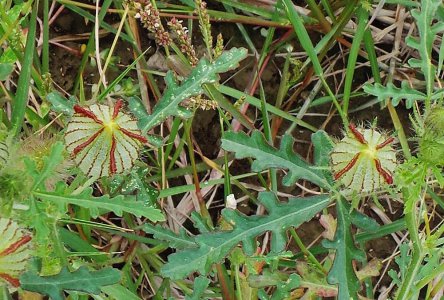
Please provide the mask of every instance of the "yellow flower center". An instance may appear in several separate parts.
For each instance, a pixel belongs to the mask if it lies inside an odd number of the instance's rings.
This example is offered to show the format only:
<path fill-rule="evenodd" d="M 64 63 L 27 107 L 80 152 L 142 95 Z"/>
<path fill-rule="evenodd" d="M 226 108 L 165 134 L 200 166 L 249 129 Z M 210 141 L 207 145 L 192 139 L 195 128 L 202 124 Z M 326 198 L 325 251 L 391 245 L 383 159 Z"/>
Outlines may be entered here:
<path fill-rule="evenodd" d="M 366 156 L 366 157 L 371 158 L 373 159 L 377 157 L 377 151 L 375 147 L 372 147 L 366 146 L 364 150 L 361 153 Z"/>
<path fill-rule="evenodd" d="M 114 130 L 118 129 L 118 125 L 112 120 L 110 121 L 105 123 L 105 122 L 103 123 L 104 129 L 107 133 L 112 134 Z"/>

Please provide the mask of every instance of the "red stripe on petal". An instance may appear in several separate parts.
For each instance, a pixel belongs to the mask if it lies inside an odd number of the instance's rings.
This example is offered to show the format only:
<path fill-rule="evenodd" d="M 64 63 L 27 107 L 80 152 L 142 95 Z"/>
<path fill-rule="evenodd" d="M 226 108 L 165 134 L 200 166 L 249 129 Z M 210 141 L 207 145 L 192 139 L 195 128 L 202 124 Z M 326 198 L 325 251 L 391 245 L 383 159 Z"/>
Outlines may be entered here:
<path fill-rule="evenodd" d="M 17 278 L 15 278 L 9 275 L 4 273 L 0 273 L 0 278 L 2 278 L 8 282 L 13 286 L 15 287 L 19 287 L 20 285 L 19 279 Z"/>
<path fill-rule="evenodd" d="M 341 177 L 353 167 L 356 163 L 360 155 L 360 153 L 357 153 L 347 165 L 340 171 L 334 175 L 334 179 L 337 180 Z"/>
<path fill-rule="evenodd" d="M 114 107 L 112 118 L 113 119 L 115 119 L 117 117 L 120 110 L 123 105 L 123 103 L 122 99 L 119 99 L 116 103 Z"/>
<path fill-rule="evenodd" d="M 357 130 L 356 126 L 352 123 L 350 123 L 349 126 L 349 128 L 357 140 L 362 144 L 367 144 L 367 142 L 364 137 L 362 133 Z"/>
<path fill-rule="evenodd" d="M 115 174 L 117 170 L 115 156 L 116 144 L 116 140 L 113 134 L 112 139 L 112 140 L 110 152 L 110 173 L 111 175 Z"/>
<path fill-rule="evenodd" d="M 376 168 L 380 175 L 383 177 L 387 184 L 391 184 L 393 183 L 393 179 L 390 173 L 389 173 L 383 169 L 379 160 L 378 159 L 374 159 Z"/>
<path fill-rule="evenodd" d="M 389 138 L 383 142 L 377 145 L 376 148 L 378 150 L 383 148 L 389 144 L 390 144 L 395 140 L 393 139 L 395 138 L 391 137 Z"/>
<path fill-rule="evenodd" d="M 86 141 L 83 143 L 74 148 L 73 153 L 73 155 L 76 155 L 81 151 L 95 140 L 100 134 L 103 130 L 105 128 L 102 128 L 99 130 Z"/>
<path fill-rule="evenodd" d="M 103 124 L 103 122 L 97 118 L 97 116 L 92 112 L 78 105 L 74 105 L 74 111 L 79 114 L 85 117 L 89 118 L 93 120 L 97 123 L 99 124 Z"/>
<path fill-rule="evenodd" d="M 129 137 L 136 139 L 142 142 L 143 143 L 147 143 L 147 139 L 141 135 L 134 133 L 123 128 L 119 128 L 120 131 Z"/>
<path fill-rule="evenodd" d="M 12 244 L 7 248 L 1 252 L 0 251 L 0 256 L 5 256 L 10 254 L 16 251 L 17 249 L 26 244 L 32 239 L 31 236 L 28 235 L 21 237 L 19 240 Z"/>

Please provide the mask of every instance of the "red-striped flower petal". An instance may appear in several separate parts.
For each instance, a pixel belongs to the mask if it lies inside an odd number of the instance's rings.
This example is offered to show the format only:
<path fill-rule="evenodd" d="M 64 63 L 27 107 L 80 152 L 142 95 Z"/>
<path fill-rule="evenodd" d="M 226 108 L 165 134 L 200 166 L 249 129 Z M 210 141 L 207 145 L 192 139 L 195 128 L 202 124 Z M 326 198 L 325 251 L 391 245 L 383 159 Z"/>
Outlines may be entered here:
<path fill-rule="evenodd" d="M 9 219 L 4 218 L 0 218 L 0 280 L 7 282 L 10 287 L 17 287 L 20 285 L 18 276 L 26 270 L 26 265 L 32 254 L 31 245 L 31 235 L 19 227 L 17 223 Z"/>
<path fill-rule="evenodd" d="M 137 122 L 128 115 L 119 111 L 123 104 L 122 100 L 118 100 L 114 107 L 96 104 L 86 107 L 82 107 L 78 105 L 74 106 L 75 113 L 67 126 L 65 137 L 65 142 L 67 149 L 72 155 L 77 164 L 82 171 L 89 176 L 98 178 L 124 172 L 130 169 L 133 165 L 138 156 L 139 149 L 142 143 L 147 143 L 146 138 L 142 136 L 140 131 L 137 126 Z"/>
<path fill-rule="evenodd" d="M 391 145 L 394 139 L 378 132 L 375 128 L 366 129 L 364 128 L 356 128 L 354 124 L 350 124 L 348 132 L 344 138 L 336 144 L 331 154 L 331 161 L 334 178 L 344 185 L 347 190 L 352 190 L 360 192 L 371 192 L 381 188 L 384 183 L 389 184 L 393 183 L 392 175 L 396 167 L 397 161 L 396 156 L 396 152 Z"/>

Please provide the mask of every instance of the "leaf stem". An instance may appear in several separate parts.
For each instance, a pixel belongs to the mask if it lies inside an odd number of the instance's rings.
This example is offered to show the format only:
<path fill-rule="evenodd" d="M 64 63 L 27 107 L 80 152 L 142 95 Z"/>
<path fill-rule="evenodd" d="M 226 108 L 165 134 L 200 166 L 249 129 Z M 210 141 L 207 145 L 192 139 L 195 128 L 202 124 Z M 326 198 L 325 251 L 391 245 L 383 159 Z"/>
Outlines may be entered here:
<path fill-rule="evenodd" d="M 194 149 L 191 138 L 191 129 L 193 118 L 186 121 L 184 126 L 185 130 L 186 142 L 187 142 L 190 161 L 192 168 L 193 177 L 193 181 L 195 186 L 195 192 L 199 202 L 200 212 L 201 215 L 206 221 L 209 226 L 213 226 L 210 215 L 207 209 L 205 201 L 203 199 L 200 187 L 200 182 L 197 173 L 195 158 L 194 153 Z"/>
<path fill-rule="evenodd" d="M 418 232 L 418 226 L 417 222 L 415 209 L 416 205 L 416 199 L 408 199 L 409 192 L 405 187 L 402 192 L 404 196 L 407 201 L 411 201 L 411 203 L 406 202 L 405 213 L 405 219 L 413 247 L 412 254 L 412 258 L 403 281 L 396 299 L 399 300 L 404 300 L 411 299 L 409 295 L 410 292 L 414 283 L 415 278 L 421 265 L 424 254 L 422 250 L 422 244 Z"/>
<path fill-rule="evenodd" d="M 314 256 L 305 246 L 297 234 L 295 229 L 294 228 L 290 228 L 290 233 L 297 245 L 300 249 L 306 258 L 320 271 L 324 274 L 328 273 L 320 263 Z"/>
<path fill-rule="evenodd" d="M 237 264 L 234 265 L 235 272 L 235 276 L 236 292 L 236 300 L 241 300 L 243 299 L 242 295 L 242 291 L 240 283 L 239 272 L 239 265 Z"/>
<path fill-rule="evenodd" d="M 390 101 L 387 102 L 387 107 L 388 109 L 397 134 L 398 138 L 400 142 L 403 153 L 406 159 L 408 159 L 412 157 L 410 151 L 406 135 L 405 134 L 404 130 L 396 110 Z"/>

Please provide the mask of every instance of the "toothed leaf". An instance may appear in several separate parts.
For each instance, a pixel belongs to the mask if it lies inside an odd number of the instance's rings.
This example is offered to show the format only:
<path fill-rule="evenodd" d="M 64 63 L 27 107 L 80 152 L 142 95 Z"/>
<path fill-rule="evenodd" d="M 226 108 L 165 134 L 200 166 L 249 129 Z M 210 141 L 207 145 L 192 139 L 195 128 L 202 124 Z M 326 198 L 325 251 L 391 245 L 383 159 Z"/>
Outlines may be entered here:
<path fill-rule="evenodd" d="M 233 48 L 225 52 L 214 61 L 210 62 L 205 58 L 201 59 L 197 66 L 193 69 L 189 76 L 179 85 L 176 81 L 172 72 L 168 72 L 165 79 L 167 88 L 163 95 L 153 110 L 151 115 L 138 114 L 139 118 L 139 128 L 145 133 L 155 126 L 161 123 L 169 116 L 190 117 L 191 113 L 178 106 L 181 102 L 193 96 L 204 93 L 203 84 L 217 83 L 219 80 L 219 73 L 224 73 L 237 67 L 240 61 L 244 59 L 247 54 L 247 50 L 243 48 Z M 130 107 L 139 110 L 140 105 L 130 99 Z"/>
<path fill-rule="evenodd" d="M 39 171 L 34 161 L 27 157 L 25 158 L 25 162 L 28 172 L 32 176 L 34 180 L 33 189 L 43 188 L 45 181 L 51 177 L 54 173 L 56 169 L 63 160 L 63 151 L 64 147 L 61 142 L 55 142 L 51 147 L 51 151 L 48 156 L 43 157 L 43 166 Z"/>
<path fill-rule="evenodd" d="M 420 59 L 410 59 L 409 64 L 413 67 L 421 69 L 425 77 L 427 96 L 431 97 L 433 90 L 434 80 L 436 68 L 435 67 L 431 60 L 432 49 L 436 34 L 444 29 L 444 23 L 439 22 L 433 25 L 437 9 L 442 4 L 442 0 L 427 0 L 421 2 L 420 9 L 415 9 L 411 11 L 411 13 L 415 20 L 418 28 L 419 40 L 409 36 L 406 40 L 407 45 L 419 51 Z"/>
<path fill-rule="evenodd" d="M 71 116 L 75 113 L 73 108 L 75 104 L 75 102 L 74 98 L 71 98 L 67 99 L 61 95 L 57 92 L 51 92 L 46 96 L 46 100 L 51 103 L 51 109 L 57 113 L 61 113 L 67 116 Z"/>
<path fill-rule="evenodd" d="M 207 297 L 202 297 L 205 291 L 209 285 L 210 284 L 210 280 L 209 279 L 205 277 L 199 276 L 194 281 L 193 294 L 185 297 L 185 300 L 191 300 L 210 299 Z"/>
<path fill-rule="evenodd" d="M 344 199 L 340 199 L 336 204 L 337 216 L 338 217 L 335 237 L 333 241 L 325 240 L 323 242 L 324 247 L 337 250 L 335 252 L 335 257 L 333 265 L 329 272 L 327 279 L 329 284 L 338 284 L 338 299 L 359 299 L 357 294 L 360 289 L 360 284 L 354 271 L 352 262 L 355 260 L 361 261 L 366 258 L 364 252 L 355 246 L 351 231 L 352 219 L 349 213 L 350 211 L 350 206 Z"/>
<path fill-rule="evenodd" d="M 331 176 L 327 174 L 320 168 L 310 165 L 297 154 L 293 150 L 294 139 L 290 135 L 285 135 L 282 139 L 280 149 L 276 149 L 267 143 L 263 135 L 258 131 L 254 131 L 250 138 L 244 133 L 239 133 L 227 132 L 222 140 L 222 148 L 228 151 L 235 152 L 236 158 L 240 159 L 252 156 L 255 160 L 252 165 L 252 171 L 258 172 L 272 168 L 276 168 L 285 169 L 289 171 L 287 175 L 283 178 L 284 185 L 288 186 L 292 185 L 300 179 L 305 179 L 323 188 L 329 189 L 331 181 Z M 327 143 L 328 149 L 332 146 Z"/>
<path fill-rule="evenodd" d="M 79 194 L 73 195 L 65 195 L 63 191 L 59 188 L 54 192 L 48 192 L 44 191 L 34 192 L 34 196 L 46 201 L 50 201 L 60 205 L 64 205 L 71 204 L 86 208 L 90 210 L 91 216 L 95 218 L 99 216 L 100 212 L 107 211 L 111 211 L 120 217 L 125 212 L 132 214 L 138 217 L 145 217 L 154 222 L 160 221 L 164 221 L 164 217 L 160 210 L 147 206 L 144 202 L 135 200 L 135 197 L 125 197 L 120 195 L 111 199 L 108 195 L 97 197 L 92 196 L 92 188 L 87 188 Z"/>
<path fill-rule="evenodd" d="M 142 230 L 149 234 L 153 234 L 155 239 L 162 240 L 167 242 L 171 248 L 181 249 L 197 247 L 197 245 L 194 241 L 194 239 L 186 235 L 184 231 L 183 231 L 178 235 L 173 232 L 158 225 L 154 226 L 151 224 L 143 224 Z"/>
<path fill-rule="evenodd" d="M 267 215 L 249 217 L 242 214 L 238 210 L 226 209 L 222 211 L 223 218 L 234 227 L 232 231 L 211 232 L 202 234 L 195 237 L 198 248 L 194 248 L 183 250 L 169 256 L 167 264 L 163 267 L 161 271 L 164 276 L 174 279 L 178 279 L 183 278 L 193 271 L 198 271 L 203 274 L 207 273 L 213 264 L 221 261 L 228 255 L 232 248 L 241 243 L 246 254 L 251 255 L 257 250 L 256 237 L 268 231 L 272 233 L 271 250 L 274 254 L 284 250 L 286 242 L 286 230 L 292 226 L 296 227 L 309 220 L 316 214 L 328 205 L 330 201 L 327 195 L 303 198 L 295 198 L 289 199 L 288 203 L 280 203 L 273 192 L 263 192 L 259 194 L 259 200 L 268 212 Z"/>
<path fill-rule="evenodd" d="M 426 95 L 423 93 L 410 87 L 408 82 L 404 81 L 401 84 L 401 88 L 396 87 L 393 83 L 388 83 L 386 87 L 378 83 L 373 85 L 369 84 L 364 84 L 364 91 L 369 94 L 373 95 L 377 97 L 379 101 L 384 101 L 391 98 L 392 106 L 397 106 L 401 100 L 406 100 L 406 107 L 410 109 L 413 105 L 414 101 L 422 101 L 426 99 Z"/>
<path fill-rule="evenodd" d="M 101 287 L 117 283 L 120 279 L 121 276 L 119 270 L 112 268 L 106 268 L 96 271 L 91 271 L 83 266 L 73 272 L 69 272 L 67 268 L 63 268 L 59 274 L 52 276 L 47 276 L 43 277 L 30 271 L 21 276 L 20 281 L 23 289 L 45 295 L 47 295 L 54 300 L 64 300 L 63 291 L 67 290 L 72 291 L 78 291 L 98 295 L 101 291 Z"/>

